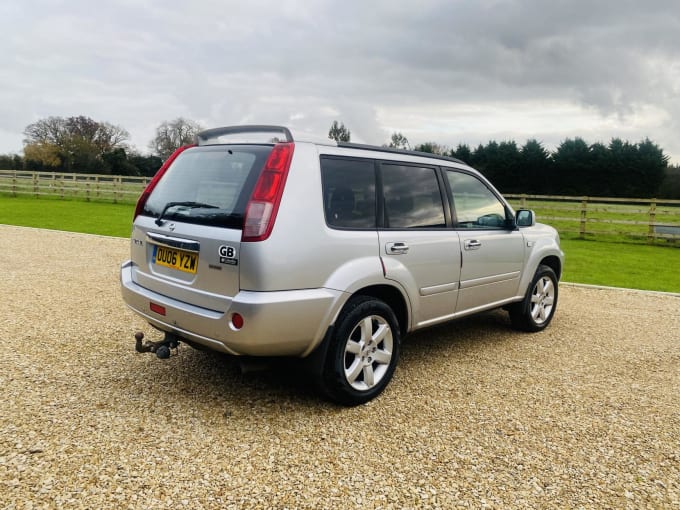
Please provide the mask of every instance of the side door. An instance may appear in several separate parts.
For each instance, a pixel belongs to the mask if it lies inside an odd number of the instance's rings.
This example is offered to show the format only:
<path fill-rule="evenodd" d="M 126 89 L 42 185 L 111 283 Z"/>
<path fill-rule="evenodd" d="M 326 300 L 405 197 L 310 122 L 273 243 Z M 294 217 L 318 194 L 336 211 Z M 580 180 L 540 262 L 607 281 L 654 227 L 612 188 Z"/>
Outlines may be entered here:
<path fill-rule="evenodd" d="M 399 282 L 408 292 L 413 314 L 411 327 L 417 328 L 451 316 L 455 313 L 460 272 L 460 247 L 458 233 L 447 227 L 447 216 L 450 210 L 444 206 L 444 184 L 437 169 L 433 167 L 409 165 L 402 163 L 381 162 L 379 174 L 382 192 L 379 214 L 379 238 L 381 254 L 386 278 Z"/>
<path fill-rule="evenodd" d="M 457 314 L 478 309 L 490 308 L 517 295 L 525 254 L 524 240 L 520 230 L 508 228 L 505 205 L 492 189 L 475 175 L 459 170 L 447 169 L 445 173 L 451 193 L 454 226 L 460 236 L 461 256 L 460 288 L 456 309 Z"/>

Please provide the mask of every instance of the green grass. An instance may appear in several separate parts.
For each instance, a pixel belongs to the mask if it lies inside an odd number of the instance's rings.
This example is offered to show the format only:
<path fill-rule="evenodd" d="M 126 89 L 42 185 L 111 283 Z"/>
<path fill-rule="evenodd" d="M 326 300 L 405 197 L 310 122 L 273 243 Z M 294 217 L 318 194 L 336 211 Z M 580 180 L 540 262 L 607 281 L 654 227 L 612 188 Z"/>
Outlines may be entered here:
<path fill-rule="evenodd" d="M 567 256 L 562 280 L 570 282 L 680 293 L 680 242 L 653 245 L 605 242 L 567 238 L 562 238 L 562 248 Z M 0 196 L 0 223 L 122 237 L 129 237 L 134 206 L 129 204 L 116 204 L 39 198 L 15 198 Z"/>
<path fill-rule="evenodd" d="M 131 231 L 131 224 L 135 206 L 131 204 L 115 204 L 99 202 L 91 202 L 45 198 L 40 199 L 20 197 L 15 198 L 0 196 L 0 224 L 6 224 L 112 236 L 125 237 L 129 236 Z"/>
<path fill-rule="evenodd" d="M 562 279 L 569 282 L 680 293 L 680 242 L 677 247 L 671 244 L 667 246 L 604 242 L 572 239 L 563 239 L 561 244 L 566 256 L 565 265 Z"/>

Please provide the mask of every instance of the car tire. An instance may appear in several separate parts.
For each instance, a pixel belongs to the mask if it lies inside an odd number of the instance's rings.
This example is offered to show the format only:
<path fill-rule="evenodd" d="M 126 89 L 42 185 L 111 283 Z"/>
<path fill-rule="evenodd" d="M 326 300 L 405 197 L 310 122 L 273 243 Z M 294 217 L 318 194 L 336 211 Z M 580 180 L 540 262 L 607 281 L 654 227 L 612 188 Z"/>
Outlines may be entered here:
<path fill-rule="evenodd" d="M 368 296 L 357 296 L 350 299 L 341 312 L 335 324 L 325 362 L 322 377 L 323 390 L 330 399 L 343 405 L 352 406 L 362 404 L 374 398 L 382 392 L 392 378 L 398 360 L 400 343 L 400 332 L 398 322 L 393 311 L 384 301 Z"/>
<path fill-rule="evenodd" d="M 558 280 L 553 268 L 540 264 L 527 290 L 525 298 L 521 301 L 510 306 L 508 310 L 513 327 L 522 331 L 535 332 L 545 329 L 551 321 L 556 309 L 558 298 Z"/>

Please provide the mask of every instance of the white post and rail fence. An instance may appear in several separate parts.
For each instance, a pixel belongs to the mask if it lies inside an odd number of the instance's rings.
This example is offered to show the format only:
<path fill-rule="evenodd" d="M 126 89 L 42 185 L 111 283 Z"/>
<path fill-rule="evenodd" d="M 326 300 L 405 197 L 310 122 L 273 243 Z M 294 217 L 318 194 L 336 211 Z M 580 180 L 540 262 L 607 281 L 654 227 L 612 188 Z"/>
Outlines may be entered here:
<path fill-rule="evenodd" d="M 504 194 L 514 207 L 534 209 L 540 221 L 553 225 L 563 234 L 585 238 L 613 237 L 628 240 L 646 241 L 652 243 L 659 241 L 675 242 L 680 239 L 680 200 L 649 198 L 621 198 Z M 134 203 L 152 178 L 145 177 L 68 173 L 36 172 L 13 170 L 0 170 L 0 197 L 22 197 L 71 199 L 120 203 Z"/>

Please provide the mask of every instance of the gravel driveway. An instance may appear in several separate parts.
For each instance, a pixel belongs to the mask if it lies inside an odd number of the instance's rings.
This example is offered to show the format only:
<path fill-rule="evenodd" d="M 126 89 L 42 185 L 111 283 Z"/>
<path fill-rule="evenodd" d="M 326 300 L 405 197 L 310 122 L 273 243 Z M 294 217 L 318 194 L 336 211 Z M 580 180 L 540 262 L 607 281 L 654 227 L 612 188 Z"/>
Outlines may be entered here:
<path fill-rule="evenodd" d="M 185 348 L 166 362 L 134 351 L 133 332 L 142 328 L 153 339 L 161 338 L 125 309 L 119 293 L 118 269 L 128 252 L 128 240 L 0 226 L 3 308 L 0 314 L 0 387 L 0 508 L 527 508 L 680 508 L 680 297 L 619 290 L 604 290 L 562 285 L 557 315 L 548 330 L 532 335 L 513 332 L 504 313 L 494 312 L 408 336 L 396 375 L 381 398 L 357 408 L 340 408 L 322 401 L 289 366 L 266 372 L 241 374 L 234 359 Z"/>

